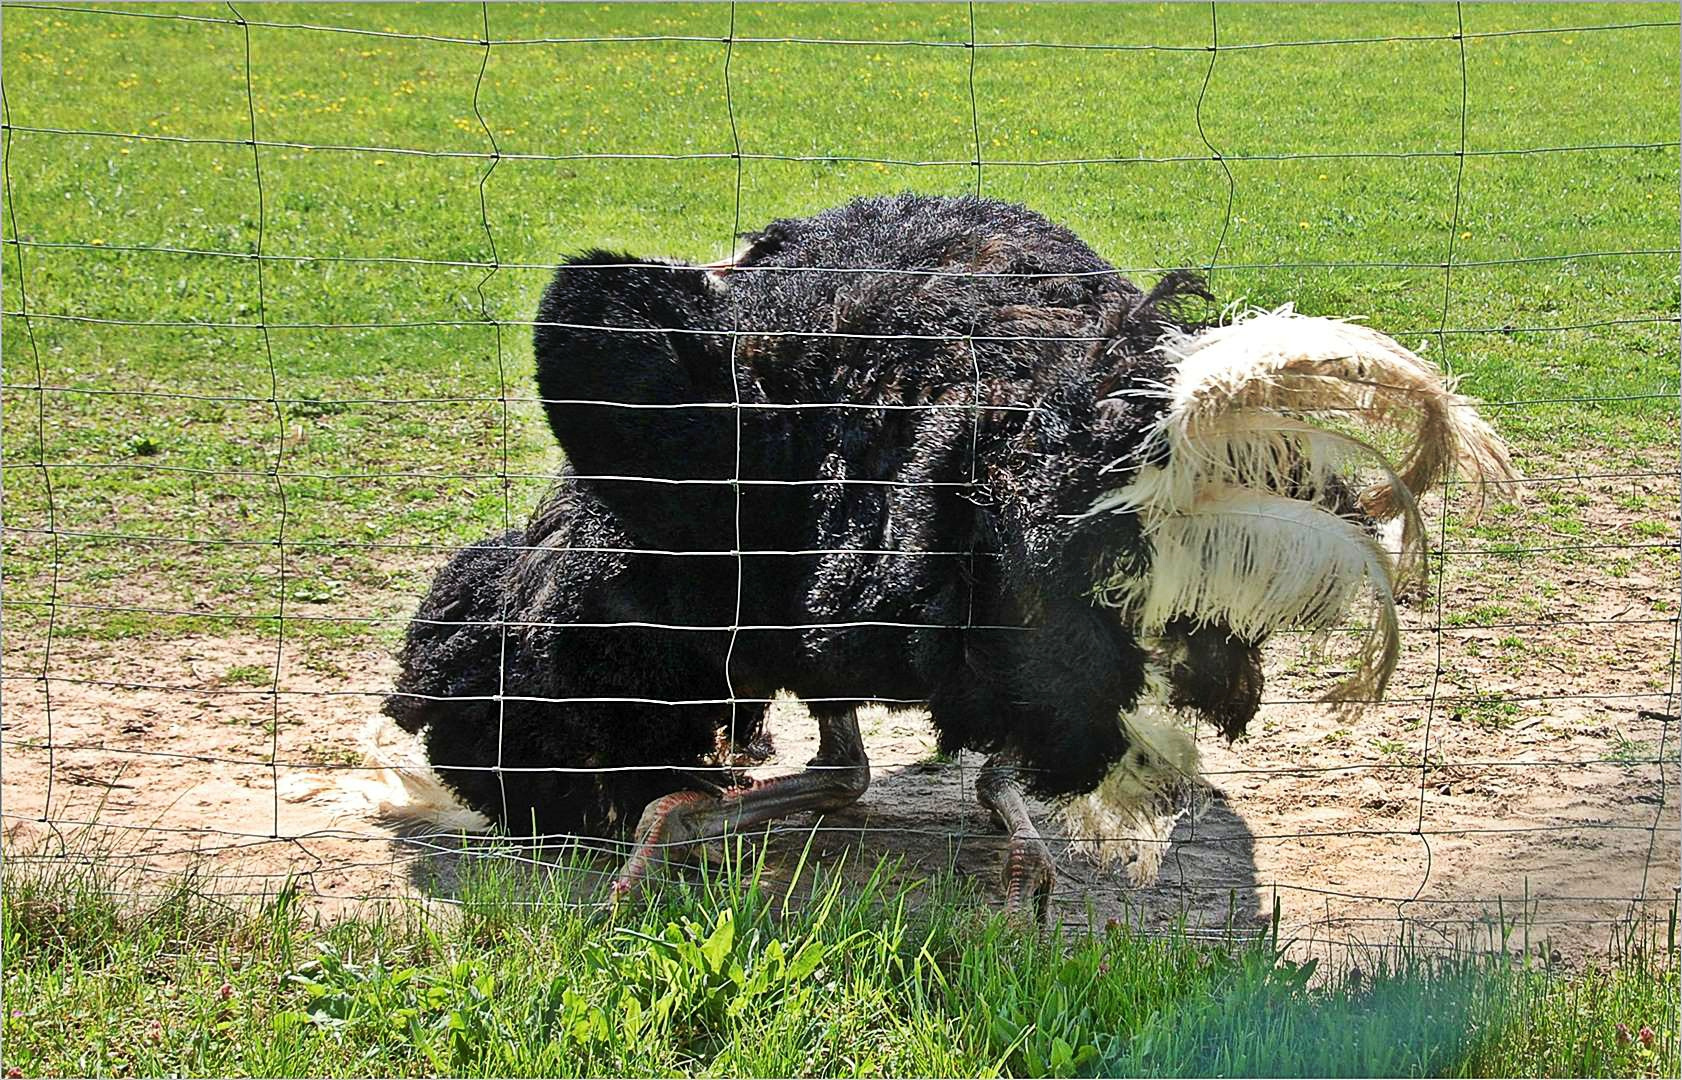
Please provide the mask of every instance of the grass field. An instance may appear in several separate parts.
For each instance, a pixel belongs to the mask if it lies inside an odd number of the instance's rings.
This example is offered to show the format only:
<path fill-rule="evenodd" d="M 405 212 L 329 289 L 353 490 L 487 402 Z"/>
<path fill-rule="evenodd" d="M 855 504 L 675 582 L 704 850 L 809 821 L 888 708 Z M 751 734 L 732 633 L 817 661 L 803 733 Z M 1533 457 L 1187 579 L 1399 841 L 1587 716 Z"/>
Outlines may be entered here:
<path fill-rule="evenodd" d="M 1674 926 L 1624 943 L 1571 980 L 1555 976 L 1514 937 L 1508 955 L 1441 957 L 1402 942 L 1330 977 L 1282 957 L 1277 937 L 1229 946 L 1100 927 L 1091 934 L 1043 937 L 998 917 L 980 918 L 975 897 L 948 878 L 923 885 L 916 899 L 882 870 L 864 886 L 805 881 L 815 899 L 789 910 L 738 867 L 663 896 L 627 919 L 574 908 L 564 873 L 544 884 L 492 868 L 466 884 L 459 914 L 441 922 L 406 910 L 367 913 L 326 925 L 302 915 L 295 895 L 246 911 L 208 901 L 189 879 L 142 909 L 110 899 L 111 878 L 75 871 L 8 884 L 3 927 L 7 961 L 6 1064 L 21 1075 L 767 1075 L 899 1076 L 1078 1075 L 1676 1075 L 1678 1054 Z"/>
<path fill-rule="evenodd" d="M 1533 474 L 1674 470 L 1678 429 L 1679 48 L 1673 5 L 1219 5 L 1081 5 L 976 5 L 952 5 L 237 5 L 152 5 L 143 14 L 6 7 L 0 426 L 4 469 L 5 663 L 10 677 L 40 670 L 50 617 L 54 641 L 146 643 L 192 635 L 272 635 L 283 604 L 286 636 L 326 670 L 346 645 L 392 643 L 442 552 L 523 518 L 560 461 L 532 400 L 528 326 L 549 264 L 588 245 L 701 260 L 729 251 L 733 232 L 872 192 L 974 192 L 1021 201 L 1065 223 L 1142 281 L 1175 266 L 1205 267 L 1222 299 L 1364 318 L 1462 376 Z M 1505 958 L 1442 960 L 1402 946 L 1365 973 L 1317 972 L 1278 958 L 1279 940 L 1234 947 L 1113 931 L 1051 940 L 975 914 L 974 898 L 945 878 L 909 899 L 889 880 L 785 913 L 738 879 L 681 890 L 613 923 L 491 869 L 466 889 L 459 919 L 372 910 L 319 926 L 289 899 L 248 911 L 205 898 L 193 883 L 139 908 L 110 898 L 102 871 L 9 870 L 4 881 L 5 1066 L 29 1074 L 1231 1074 L 1676 1074 L 1676 943 L 1663 930 L 1571 974 Z M 1588 555 L 1572 551 L 1480 565 L 1485 604 L 1447 613 L 1448 624 L 1541 616 Z M 1453 518 L 1444 538 L 1517 549 L 1538 536 L 1593 541 L 1571 490 L 1545 490 L 1479 524 Z M 1675 577 L 1675 502 L 1631 492 L 1618 507 L 1647 549 L 1607 555 L 1612 576 Z M 271 669 L 247 665 L 219 676 L 232 685 L 275 688 Z"/>
<path fill-rule="evenodd" d="M 726 35 L 729 7 L 460 6 L 248 7 L 247 19 L 465 38 L 468 44 L 261 27 L 250 29 L 251 106 L 262 146 L 254 163 L 241 26 L 25 9 L 6 13 L 9 198 L 6 291 L 6 338 L 6 525 L 44 531 L 50 516 L 61 537 L 10 533 L 6 569 L 17 630 L 58 590 L 57 634 L 128 636 L 220 627 L 273 633 L 283 538 L 292 635 L 396 634 L 400 621 L 370 595 L 419 585 L 416 563 L 523 515 L 556 462 L 530 400 L 528 328 L 548 263 L 589 244 L 700 260 L 730 249 L 732 231 L 876 191 L 974 191 L 977 132 L 984 193 L 1023 201 L 1070 225 L 1123 268 L 1207 266 L 1222 298 L 1365 317 L 1455 369 L 1472 395 L 1526 403 L 1493 410 L 1506 435 L 1534 452 L 1640 462 L 1674 432 L 1677 353 L 1677 35 L 1674 25 L 1466 38 L 1464 112 L 1454 7 L 1366 5 L 1218 9 L 1219 52 L 1211 70 L 1209 9 L 1180 5 L 977 7 L 976 42 L 1149 43 L 1189 52 L 987 47 L 971 50 L 923 45 L 668 41 L 479 46 L 485 16 L 493 38 Z M 969 17 L 962 5 L 906 7 L 743 6 L 735 13 L 740 37 L 967 42 Z M 1672 21 L 1663 6 L 1467 6 L 1466 34 Z M 1400 37 L 1427 39 L 1239 50 L 1244 44 Z M 606 154 L 715 155 L 682 161 L 611 158 Z M 130 136 L 40 134 L 27 128 L 107 132 Z M 147 544 L 98 534 L 173 538 Z"/>

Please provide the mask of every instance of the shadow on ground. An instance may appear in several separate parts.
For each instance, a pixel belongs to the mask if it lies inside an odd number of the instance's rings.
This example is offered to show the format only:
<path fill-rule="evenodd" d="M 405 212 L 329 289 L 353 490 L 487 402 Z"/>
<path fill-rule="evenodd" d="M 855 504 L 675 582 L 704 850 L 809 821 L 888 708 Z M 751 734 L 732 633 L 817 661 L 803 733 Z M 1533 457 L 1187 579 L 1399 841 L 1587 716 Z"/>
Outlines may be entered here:
<path fill-rule="evenodd" d="M 668 876 L 696 878 L 725 859 L 739 858 L 755 868 L 768 891 L 797 903 L 810 894 L 814 877 L 863 881 L 885 863 L 894 884 L 910 887 L 911 904 L 930 892 L 920 884 L 949 871 L 974 888 L 988 905 L 1002 906 L 1007 839 L 972 796 L 979 758 L 879 768 L 865 798 L 849 809 L 821 816 L 801 814 L 726 842 L 707 844 L 683 862 L 670 862 L 660 871 Z M 1035 814 L 1059 864 L 1050 918 L 1071 929 L 1101 929 L 1112 920 L 1151 931 L 1179 927 L 1194 935 L 1248 935 L 1268 924 L 1273 905 L 1259 887 L 1251 831 L 1217 790 L 1196 817 L 1181 818 L 1154 883 L 1133 886 L 1125 866 L 1098 866 L 1055 837 L 1056 817 L 1047 807 L 1035 803 Z M 444 900 L 459 900 L 474 868 L 504 870 L 565 881 L 567 896 L 581 903 L 600 903 L 626 849 L 620 842 L 577 843 L 541 850 L 512 838 L 468 837 L 421 831 L 393 840 L 408 864 L 410 884 L 425 895 Z"/>

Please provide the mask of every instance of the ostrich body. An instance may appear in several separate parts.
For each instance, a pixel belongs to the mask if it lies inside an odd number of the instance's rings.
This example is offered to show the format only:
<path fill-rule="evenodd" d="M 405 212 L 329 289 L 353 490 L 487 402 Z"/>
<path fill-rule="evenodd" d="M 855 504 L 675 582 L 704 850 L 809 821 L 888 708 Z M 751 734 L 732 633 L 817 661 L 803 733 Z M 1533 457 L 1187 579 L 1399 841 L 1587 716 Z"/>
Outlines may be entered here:
<path fill-rule="evenodd" d="M 1181 301 L 1206 294 L 1196 277 L 1172 273 L 1146 293 L 1067 230 L 1022 207 L 982 199 L 896 196 L 772 223 L 729 261 L 698 267 L 594 250 L 560 267 L 542 301 L 534 337 L 538 388 L 568 464 L 526 527 L 466 548 L 442 569 L 410 629 L 388 714 L 422 737 L 435 771 L 459 799 L 508 831 L 604 837 L 632 830 L 638 843 L 616 886 L 633 889 L 665 848 L 800 811 L 833 811 L 861 797 L 871 773 L 854 712 L 866 702 L 925 702 L 942 749 L 989 753 L 976 794 L 1011 834 L 1006 902 L 1043 904 L 1055 871 L 1024 802 L 1023 789 L 1062 805 L 1068 824 L 1103 853 L 1195 762 L 1172 717 L 1195 714 L 1236 737 L 1260 704 L 1262 642 L 1283 625 L 1329 628 L 1369 589 L 1381 617 L 1345 699 L 1380 693 L 1395 659 L 1392 566 L 1366 527 L 1389 517 L 1417 521 L 1411 498 L 1452 461 L 1498 484 L 1511 477 L 1499 441 L 1421 360 L 1364 327 L 1275 313 L 1213 329 L 1181 321 Z M 807 702 L 820 727 L 820 751 L 805 773 L 744 786 L 729 769 L 760 737 L 768 699 L 786 689 Z M 1408 459 L 1362 491 L 1347 479 L 1366 445 L 1305 420 L 1319 408 L 1355 410 L 1381 424 L 1412 424 Z"/>

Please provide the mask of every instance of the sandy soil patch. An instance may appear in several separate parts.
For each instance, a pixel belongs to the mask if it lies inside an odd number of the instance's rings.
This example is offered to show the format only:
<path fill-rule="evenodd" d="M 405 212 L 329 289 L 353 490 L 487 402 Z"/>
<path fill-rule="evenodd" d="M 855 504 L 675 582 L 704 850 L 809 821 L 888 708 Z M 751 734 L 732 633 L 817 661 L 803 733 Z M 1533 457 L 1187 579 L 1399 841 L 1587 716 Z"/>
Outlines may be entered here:
<path fill-rule="evenodd" d="M 1116 918 L 1155 928 L 1183 921 L 1194 930 L 1255 929 L 1278 912 L 1283 931 L 1318 944 L 1393 942 L 1405 931 L 1421 944 L 1488 944 L 1499 920 L 1524 915 L 1532 944 L 1585 958 L 1632 912 L 1663 915 L 1678 888 L 1678 733 L 1675 712 L 1676 555 L 1636 521 L 1675 517 L 1674 481 L 1598 476 L 1552 485 L 1570 495 L 1569 532 L 1527 529 L 1525 552 L 1451 535 L 1439 630 L 1435 595 L 1412 602 L 1404 613 L 1404 658 L 1387 701 L 1349 718 L 1308 703 L 1339 674 L 1334 657 L 1315 657 L 1288 639 L 1270 653 L 1269 701 L 1247 738 L 1230 747 L 1209 732 L 1201 740 L 1213 801 L 1199 819 L 1182 821 L 1156 885 L 1133 889 L 1122 873 L 1063 855 L 1057 911 L 1067 923 Z M 328 908 L 378 897 L 448 896 L 448 878 L 418 871 L 455 857 L 432 846 L 401 842 L 378 822 L 286 796 L 288 775 L 367 769 L 367 735 L 396 665 L 380 646 L 286 648 L 279 695 L 269 689 L 276 644 L 260 636 L 54 643 L 49 684 L 40 680 L 40 642 L 9 631 L 6 658 L 3 799 L 8 856 L 81 844 L 81 823 L 100 823 L 99 850 L 157 881 L 191 863 L 226 892 L 271 893 L 290 876 Z M 809 840 L 819 858 L 901 856 L 910 875 L 952 864 L 996 894 L 1004 842 L 972 796 L 979 757 L 939 760 L 922 714 L 871 709 L 862 718 L 875 775 L 868 796 L 846 813 L 791 819 L 772 840 L 772 873 L 785 869 Z M 813 752 L 816 731 L 794 701 L 776 709 L 777 756 L 761 773 L 798 768 Z M 51 690 L 50 789 L 46 693 Z"/>

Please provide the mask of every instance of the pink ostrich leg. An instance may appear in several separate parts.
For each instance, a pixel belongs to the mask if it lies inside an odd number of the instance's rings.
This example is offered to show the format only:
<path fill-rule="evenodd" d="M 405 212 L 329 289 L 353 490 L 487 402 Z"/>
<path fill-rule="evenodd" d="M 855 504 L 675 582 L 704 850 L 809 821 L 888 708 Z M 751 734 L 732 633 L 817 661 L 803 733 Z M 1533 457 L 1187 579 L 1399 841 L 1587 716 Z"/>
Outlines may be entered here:
<path fill-rule="evenodd" d="M 611 887 L 615 900 L 633 893 L 646 882 L 652 866 L 697 843 L 803 811 L 829 812 L 853 804 L 867 791 L 871 772 L 854 711 L 819 716 L 819 752 L 803 773 L 774 778 L 716 796 L 696 791 L 677 792 L 652 802 L 643 812 L 636 831 L 636 846 Z"/>
<path fill-rule="evenodd" d="M 1049 916 L 1051 894 L 1056 884 L 1056 868 L 1050 852 L 1030 816 L 1024 795 L 1015 777 L 1015 761 L 1007 755 L 999 754 L 988 759 L 977 778 L 976 789 L 978 801 L 991 812 L 1011 838 L 1003 870 L 1006 910 L 1013 913 L 1023 911 L 1031 903 L 1038 920 L 1045 921 Z"/>

